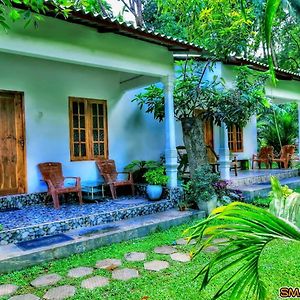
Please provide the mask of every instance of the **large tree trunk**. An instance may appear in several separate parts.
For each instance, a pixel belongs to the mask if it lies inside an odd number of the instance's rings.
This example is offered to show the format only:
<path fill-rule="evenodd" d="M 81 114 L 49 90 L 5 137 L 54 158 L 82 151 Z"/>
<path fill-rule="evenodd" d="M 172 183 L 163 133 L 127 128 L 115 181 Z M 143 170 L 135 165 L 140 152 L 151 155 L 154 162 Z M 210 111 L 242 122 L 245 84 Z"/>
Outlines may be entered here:
<path fill-rule="evenodd" d="M 201 165 L 207 163 L 207 157 L 205 141 L 204 130 L 204 121 L 199 117 L 193 117 L 187 118 L 181 120 L 183 132 L 183 138 L 187 153 L 188 156 L 189 166 L 191 178 L 193 178 L 196 169 Z"/>

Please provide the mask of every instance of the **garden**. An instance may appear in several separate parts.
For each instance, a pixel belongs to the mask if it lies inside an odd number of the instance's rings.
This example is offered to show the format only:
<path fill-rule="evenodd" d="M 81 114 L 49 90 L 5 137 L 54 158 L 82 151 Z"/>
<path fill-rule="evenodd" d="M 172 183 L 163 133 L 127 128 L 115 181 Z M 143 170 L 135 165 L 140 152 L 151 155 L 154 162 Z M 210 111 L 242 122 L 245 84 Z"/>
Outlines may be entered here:
<path fill-rule="evenodd" d="M 299 104 L 283 97 L 277 101 L 266 94 L 267 86 L 270 91 L 280 81 L 291 80 L 300 72 L 299 1 L 281 1 L 171 0 L 121 1 L 123 9 L 116 17 L 109 1 L 53 1 L 53 12 L 63 18 L 68 18 L 72 8 L 107 18 L 115 18 L 120 26 L 128 13 L 132 15 L 135 25 L 157 31 L 161 34 L 188 41 L 193 45 L 201 45 L 201 55 L 179 54 L 175 63 L 174 94 L 168 99 L 174 101 L 174 117 L 180 124 L 189 172 L 188 179 L 180 169 L 185 162 L 178 160 L 178 188 L 174 188 L 181 197 L 172 203 L 165 190 L 173 170 L 176 175 L 175 146 L 170 146 L 159 160 L 134 160 L 123 169 L 130 173 L 128 181 L 133 195 L 138 184 L 142 195 L 148 199 L 134 199 L 136 203 L 106 203 L 102 208 L 101 215 L 111 222 L 115 221 L 110 214 L 117 207 L 122 212 L 132 204 L 132 211 L 142 210 L 141 205 L 160 208 L 159 199 L 165 201 L 166 210 L 175 204 L 179 211 L 200 210 L 206 213 L 206 218 L 164 230 L 158 230 L 146 237 L 113 244 L 0 276 L 0 299 L 7 300 L 68 299 L 132 299 L 151 300 L 168 299 L 175 300 L 190 299 L 275 300 L 289 292 L 281 288 L 291 287 L 296 297 L 300 298 L 299 254 L 300 248 L 300 189 L 292 189 L 282 184 L 276 176 L 269 176 L 272 189 L 268 197 L 258 197 L 251 202 L 224 176 L 226 169 L 230 175 L 233 151 L 229 149 L 228 132 L 232 126 L 246 127 L 254 115 L 257 126 L 258 150 L 264 147 L 272 147 L 272 155 L 267 156 L 264 167 L 290 168 L 299 175 L 299 157 L 294 153 L 299 140 Z M 9 30 L 9 24 L 19 21 L 37 28 L 42 20 L 38 13 L 48 14 L 48 6 L 42 1 L 0 1 L 0 24 L 5 30 Z M 159 122 L 165 121 L 166 91 L 159 83 L 148 86 L 132 97 L 131 102 L 140 110 Z M 220 136 L 218 162 L 216 171 L 208 161 L 205 128 L 207 120 L 219 129 Z M 233 58 L 243 57 L 252 63 L 251 68 L 247 64 L 234 66 L 233 75 L 228 82 L 217 71 L 220 67 L 226 76 L 226 65 Z M 283 146 L 293 146 L 293 153 L 282 158 Z M 88 221 L 94 218 L 94 207 L 84 215 Z M 116 199 L 116 192 L 110 185 L 112 197 Z M 109 34 L 114 30 L 106 28 L 103 32 Z M 252 158 L 247 158 L 247 169 Z M 19 5 L 28 9 L 20 11 Z M 59 233 L 67 231 L 58 227 Z M 74 222 L 72 229 L 79 228 Z M 38 113 L 39 119 L 44 113 Z"/>

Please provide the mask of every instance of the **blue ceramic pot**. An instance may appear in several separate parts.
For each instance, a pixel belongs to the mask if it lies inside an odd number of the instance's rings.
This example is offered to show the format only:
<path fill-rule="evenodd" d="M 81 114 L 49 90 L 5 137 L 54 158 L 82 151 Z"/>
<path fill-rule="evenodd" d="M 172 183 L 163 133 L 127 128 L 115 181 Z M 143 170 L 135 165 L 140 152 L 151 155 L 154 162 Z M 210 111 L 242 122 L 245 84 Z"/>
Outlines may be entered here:
<path fill-rule="evenodd" d="M 150 200 L 157 200 L 161 197 L 163 189 L 162 186 L 156 185 L 147 185 L 146 190 L 148 196 Z"/>

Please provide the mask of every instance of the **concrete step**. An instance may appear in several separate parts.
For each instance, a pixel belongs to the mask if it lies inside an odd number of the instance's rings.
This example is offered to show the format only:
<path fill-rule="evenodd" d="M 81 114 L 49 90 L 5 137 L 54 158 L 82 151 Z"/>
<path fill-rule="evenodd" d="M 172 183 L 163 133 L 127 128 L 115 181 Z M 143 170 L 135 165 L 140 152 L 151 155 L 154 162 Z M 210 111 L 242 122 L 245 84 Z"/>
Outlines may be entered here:
<path fill-rule="evenodd" d="M 100 226 L 76 229 L 64 233 L 70 240 L 60 243 L 58 243 L 25 251 L 21 249 L 14 244 L 0 246 L 0 273 L 6 273 L 43 263 L 75 254 L 98 248 L 102 246 L 142 237 L 154 232 L 159 229 L 163 230 L 197 219 L 201 219 L 205 217 L 205 213 L 201 211 L 191 210 L 181 212 L 175 209 L 171 209 L 166 211 L 134 218 L 110 223 L 109 230 L 101 230 Z"/>
<path fill-rule="evenodd" d="M 269 182 L 259 183 L 254 184 L 250 185 L 244 185 L 235 187 L 235 189 L 242 191 L 243 194 L 246 199 L 246 200 L 250 201 L 255 198 L 260 197 L 267 197 L 270 191 L 271 191 L 271 187 L 270 180 Z M 293 189 L 300 187 L 300 178 L 298 175 L 297 177 L 287 178 L 281 179 L 280 182 L 282 185 L 286 185 Z"/>
<path fill-rule="evenodd" d="M 263 183 L 269 182 L 270 180 L 270 176 L 276 176 L 279 180 L 283 179 L 296 177 L 299 176 L 299 170 L 297 169 L 264 169 L 258 170 L 260 169 L 257 169 L 253 170 L 242 170 L 238 172 L 238 176 L 237 177 L 233 177 L 229 180 L 231 181 L 230 185 L 232 188 L 236 188 L 240 186 L 249 185 L 247 186 Z"/>

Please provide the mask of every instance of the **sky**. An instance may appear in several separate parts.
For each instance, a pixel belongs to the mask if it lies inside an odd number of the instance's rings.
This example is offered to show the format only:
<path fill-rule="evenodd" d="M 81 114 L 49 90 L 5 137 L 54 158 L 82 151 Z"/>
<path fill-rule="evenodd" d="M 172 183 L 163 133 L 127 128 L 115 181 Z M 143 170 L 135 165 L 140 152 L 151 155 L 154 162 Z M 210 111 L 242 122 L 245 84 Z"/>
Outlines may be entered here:
<path fill-rule="evenodd" d="M 113 12 L 115 16 L 119 14 L 119 12 L 121 12 L 123 8 L 123 3 L 121 1 L 115 0 L 108 0 L 108 2 L 112 7 Z M 134 17 L 129 13 L 125 13 L 124 16 L 125 20 L 130 21 L 134 21 Z"/>

